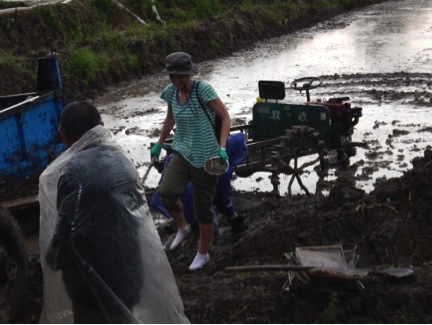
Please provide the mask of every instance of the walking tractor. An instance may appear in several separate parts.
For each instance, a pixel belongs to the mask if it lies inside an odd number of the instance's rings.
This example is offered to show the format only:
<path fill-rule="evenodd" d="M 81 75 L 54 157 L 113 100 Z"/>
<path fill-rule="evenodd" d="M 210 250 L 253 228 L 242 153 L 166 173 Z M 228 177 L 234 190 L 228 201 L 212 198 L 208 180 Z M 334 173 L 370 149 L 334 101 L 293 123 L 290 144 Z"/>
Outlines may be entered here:
<path fill-rule="evenodd" d="M 327 176 L 329 168 L 334 165 L 345 170 L 349 165 L 349 158 L 355 155 L 357 146 L 366 146 L 366 143 L 351 141 L 355 126 L 362 115 L 362 107 L 352 107 L 348 97 L 338 97 L 325 100 L 310 101 L 310 90 L 320 87 L 323 81 L 317 77 L 305 77 L 292 81 L 289 88 L 306 94 L 306 103 L 290 103 L 285 100 L 286 94 L 286 87 L 284 82 L 262 80 L 258 82 L 259 96 L 252 109 L 252 121 L 248 124 L 231 127 L 231 132 L 241 132 L 245 133 L 248 155 L 245 161 L 233 169 L 238 177 L 248 177 L 257 172 L 269 172 L 274 194 L 279 195 L 279 174 L 285 174 L 291 176 L 288 187 L 288 194 L 291 195 L 292 183 L 296 180 L 302 189 L 309 195 L 310 193 L 301 180 L 301 176 L 308 167 L 317 165 L 320 178 Z M 160 173 L 163 168 L 163 159 L 155 163 L 157 168 Z M 162 146 L 170 153 L 170 140 Z M 335 164 L 331 163 L 330 156 L 335 157 Z"/>

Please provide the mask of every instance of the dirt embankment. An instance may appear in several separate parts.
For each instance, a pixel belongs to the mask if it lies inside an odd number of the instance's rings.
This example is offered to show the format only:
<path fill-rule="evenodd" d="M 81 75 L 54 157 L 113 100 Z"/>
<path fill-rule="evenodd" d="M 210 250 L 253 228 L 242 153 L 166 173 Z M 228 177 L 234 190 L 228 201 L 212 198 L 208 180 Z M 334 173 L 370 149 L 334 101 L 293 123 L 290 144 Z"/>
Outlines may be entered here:
<path fill-rule="evenodd" d="M 269 8 L 258 2 L 249 5 L 247 9 L 233 1 L 231 9 L 221 16 L 209 15 L 208 19 L 194 21 L 188 24 L 182 23 L 177 27 L 164 28 L 156 19 L 150 10 L 150 16 L 142 16 L 152 26 L 136 34 L 136 22 L 135 18 L 116 6 L 109 8 L 110 16 L 102 17 L 97 13 L 101 11 L 96 2 L 86 0 L 41 7 L 30 11 L 18 12 L 0 17 L 0 46 L 5 52 L 0 58 L 0 74 L 7 77 L 0 80 L 1 95 L 33 91 L 35 82 L 35 59 L 45 55 L 51 48 L 55 49 L 60 59 L 63 73 L 63 83 L 68 95 L 69 100 L 94 98 L 109 85 L 116 85 L 140 76 L 157 72 L 162 65 L 167 54 L 176 51 L 187 51 L 193 56 L 195 63 L 231 54 L 235 51 L 252 45 L 262 39 L 278 36 L 311 26 L 348 10 L 384 1 L 386 0 L 349 0 L 344 2 L 344 6 L 331 1 L 317 6 L 314 1 L 294 1 L 290 7 L 282 6 L 280 11 L 268 13 Z M 118 43 L 122 44 L 121 48 L 110 55 L 108 66 L 95 72 L 89 77 L 86 70 L 78 71 L 82 66 L 95 64 L 87 56 L 78 64 L 69 64 L 72 53 L 80 49 L 86 49 L 95 54 L 106 54 L 110 47 Z M 164 20 L 173 21 L 179 18 L 167 16 Z M 127 61 L 132 57 L 136 57 L 133 65 Z"/>

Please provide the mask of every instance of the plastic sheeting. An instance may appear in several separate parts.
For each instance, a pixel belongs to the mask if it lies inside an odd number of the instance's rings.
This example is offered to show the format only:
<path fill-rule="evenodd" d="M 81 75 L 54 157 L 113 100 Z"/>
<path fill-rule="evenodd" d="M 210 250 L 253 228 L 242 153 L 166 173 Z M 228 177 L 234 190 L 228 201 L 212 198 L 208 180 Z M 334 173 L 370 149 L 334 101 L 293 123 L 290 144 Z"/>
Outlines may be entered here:
<path fill-rule="evenodd" d="M 82 138 L 53 162 L 41 176 L 39 198 L 41 209 L 40 232 L 40 252 L 44 284 L 44 304 L 40 323 L 72 323 L 76 322 L 103 323 L 190 323 L 185 315 L 182 301 L 170 266 L 147 205 L 139 176 L 133 164 L 117 144 L 112 141 L 110 132 L 100 125 L 84 134 Z"/>

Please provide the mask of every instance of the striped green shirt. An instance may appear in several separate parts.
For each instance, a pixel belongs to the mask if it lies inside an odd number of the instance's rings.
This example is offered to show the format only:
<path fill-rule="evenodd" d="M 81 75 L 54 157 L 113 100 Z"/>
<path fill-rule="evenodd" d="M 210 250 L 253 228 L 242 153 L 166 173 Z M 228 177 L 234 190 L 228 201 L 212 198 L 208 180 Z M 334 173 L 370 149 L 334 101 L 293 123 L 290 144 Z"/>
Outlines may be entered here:
<path fill-rule="evenodd" d="M 213 127 L 204 111 L 206 109 L 214 126 L 215 120 L 215 114 L 213 110 L 207 106 L 207 102 L 216 99 L 217 95 L 214 89 L 207 83 L 200 81 L 198 89 L 201 101 L 205 107 L 201 106 L 196 94 L 197 81 L 193 81 L 191 96 L 185 104 L 181 105 L 178 100 L 178 90 L 173 84 L 169 84 L 163 91 L 160 96 L 163 100 L 172 105 L 173 115 L 176 125 L 176 130 L 172 145 L 173 150 L 178 152 L 189 162 L 196 168 L 202 168 L 207 159 L 218 155 L 219 145 L 216 139 Z"/>

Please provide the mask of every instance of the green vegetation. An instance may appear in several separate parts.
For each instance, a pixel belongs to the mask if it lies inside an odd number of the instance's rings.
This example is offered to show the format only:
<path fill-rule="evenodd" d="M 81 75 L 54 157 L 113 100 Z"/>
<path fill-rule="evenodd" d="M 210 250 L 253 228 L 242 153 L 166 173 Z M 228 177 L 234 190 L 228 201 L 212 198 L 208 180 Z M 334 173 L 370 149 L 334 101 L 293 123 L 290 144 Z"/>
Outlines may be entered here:
<path fill-rule="evenodd" d="M 332 292 L 329 298 L 329 302 L 327 307 L 324 311 L 323 318 L 323 323 L 328 324 L 334 324 L 339 322 L 337 322 L 336 313 L 336 309 L 339 302 L 338 296 L 336 292 Z"/>
<path fill-rule="evenodd" d="M 98 76 L 98 74 L 102 73 L 108 70 L 109 66 L 110 59 L 106 54 L 102 53 L 96 53 L 92 51 L 88 48 L 81 48 L 83 49 L 71 50 L 69 58 L 65 65 L 66 71 L 72 71 L 75 75 L 79 75 L 81 77 L 79 79 L 83 87 L 88 87 L 94 79 L 95 80 Z"/>
<path fill-rule="evenodd" d="M 174 51 L 188 51 L 196 62 L 229 54 L 236 50 L 249 46 L 263 38 L 279 36 L 297 29 L 304 28 L 353 8 L 383 1 L 379 0 L 289 0 L 282 1 L 258 0 L 251 1 L 233 0 L 154 0 L 161 22 L 153 10 L 151 0 L 117 0 L 123 7 L 112 0 L 75 0 L 67 4 L 60 4 L 38 7 L 32 10 L 20 11 L 6 15 L 0 15 L 0 74 L 9 76 L 11 71 L 16 71 L 20 74 L 28 75 L 28 71 L 34 71 L 34 59 L 47 53 L 50 48 L 55 49 L 60 59 L 66 87 L 73 90 L 73 96 L 82 97 L 91 96 L 88 89 L 103 89 L 106 85 L 135 76 L 159 71 L 167 54 Z M 9 88 L 13 80 L 6 83 L 0 81 L 0 93 L 6 93 L 17 90 Z M 15 7 L 23 7 L 23 3 L 0 2 L 0 8 Z M 17 83 L 24 79 L 15 75 Z"/>
<path fill-rule="evenodd" d="M 4 49 L 0 49 L 0 71 L 9 70 L 13 71 L 14 75 L 19 76 L 20 83 L 24 90 L 29 90 L 32 88 L 30 83 L 29 83 L 36 74 L 36 66 L 33 67 L 33 70 L 28 70 L 24 67 L 27 65 L 28 58 L 22 56 L 18 56 L 14 54 L 13 50 Z M 5 78 L 5 75 L 2 76 Z"/>

